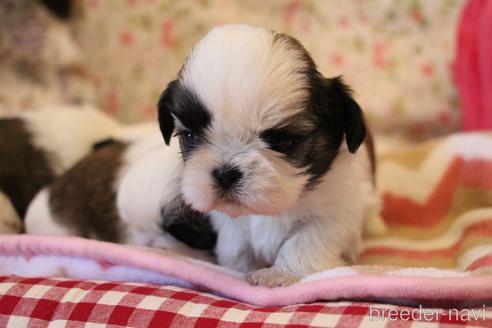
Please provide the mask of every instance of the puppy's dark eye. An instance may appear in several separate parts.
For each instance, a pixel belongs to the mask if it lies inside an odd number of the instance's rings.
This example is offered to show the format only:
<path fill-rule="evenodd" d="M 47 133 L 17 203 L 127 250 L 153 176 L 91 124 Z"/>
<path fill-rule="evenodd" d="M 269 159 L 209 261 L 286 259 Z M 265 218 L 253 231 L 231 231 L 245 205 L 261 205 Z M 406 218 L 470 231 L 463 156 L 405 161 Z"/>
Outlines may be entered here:
<path fill-rule="evenodd" d="M 263 140 L 267 143 L 268 147 L 273 150 L 278 152 L 285 153 L 289 152 L 299 141 L 299 136 L 283 131 L 265 131 L 261 136 Z"/>
<path fill-rule="evenodd" d="M 179 132 L 178 135 L 181 141 L 182 142 L 188 146 L 194 146 L 200 143 L 200 139 L 199 136 L 198 136 L 189 130 L 186 130 Z"/>

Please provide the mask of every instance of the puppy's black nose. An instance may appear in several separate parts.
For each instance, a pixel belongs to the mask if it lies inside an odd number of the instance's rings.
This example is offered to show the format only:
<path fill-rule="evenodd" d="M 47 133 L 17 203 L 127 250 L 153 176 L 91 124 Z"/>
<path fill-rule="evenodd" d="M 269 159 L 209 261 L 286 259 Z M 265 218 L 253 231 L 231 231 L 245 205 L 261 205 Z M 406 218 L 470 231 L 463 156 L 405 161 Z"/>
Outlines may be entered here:
<path fill-rule="evenodd" d="M 216 184 L 224 190 L 227 190 L 234 186 L 243 176 L 242 172 L 238 168 L 234 167 L 220 167 L 222 168 L 217 168 L 213 170 L 212 174 Z"/>

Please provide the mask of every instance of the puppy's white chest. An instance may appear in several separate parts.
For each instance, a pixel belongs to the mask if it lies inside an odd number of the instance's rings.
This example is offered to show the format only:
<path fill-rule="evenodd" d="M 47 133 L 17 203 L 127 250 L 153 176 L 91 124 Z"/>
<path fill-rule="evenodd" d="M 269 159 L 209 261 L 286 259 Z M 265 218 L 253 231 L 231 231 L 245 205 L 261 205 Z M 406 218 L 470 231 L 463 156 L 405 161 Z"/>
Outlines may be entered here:
<path fill-rule="evenodd" d="M 221 213 L 215 212 L 212 221 L 218 233 L 218 240 L 216 248 L 216 252 L 219 264 L 235 269 L 239 271 L 248 272 L 273 265 L 282 244 L 289 234 L 290 226 L 285 218 L 265 216 L 250 216 L 233 219 Z"/>
<path fill-rule="evenodd" d="M 266 216 L 253 216 L 247 219 L 250 221 L 250 237 L 249 241 L 255 257 L 259 260 L 265 260 L 270 265 L 272 265 L 277 255 L 279 249 L 284 240 L 286 239 L 291 226 L 281 221 L 285 218 Z"/>

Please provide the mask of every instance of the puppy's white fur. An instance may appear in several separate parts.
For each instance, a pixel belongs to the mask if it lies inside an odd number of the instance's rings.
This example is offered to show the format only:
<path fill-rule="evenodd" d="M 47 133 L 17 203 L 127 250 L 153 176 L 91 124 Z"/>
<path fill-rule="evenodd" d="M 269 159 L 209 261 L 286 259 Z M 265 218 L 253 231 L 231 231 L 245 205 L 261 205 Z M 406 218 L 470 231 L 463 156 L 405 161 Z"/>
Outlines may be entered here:
<path fill-rule="evenodd" d="M 129 142 L 130 146 L 124 156 L 124 164 L 119 173 L 119 177 L 115 184 L 117 192 L 117 206 L 120 217 L 126 226 L 126 243 L 135 245 L 146 246 L 168 249 L 178 249 L 180 244 L 171 236 L 164 233 L 159 225 L 161 210 L 174 200 L 179 191 L 179 182 L 181 178 L 182 162 L 180 158 L 178 141 L 174 139 L 169 147 L 163 147 L 162 138 L 155 124 L 148 124 L 127 131 L 123 140 Z"/>
<path fill-rule="evenodd" d="M 343 143 L 331 167 L 314 188 L 304 190 L 309 177 L 278 154 L 268 149 L 258 135 L 262 131 L 277 126 L 282 122 L 305 109 L 308 86 L 307 75 L 302 73 L 307 65 L 296 49 L 282 42 L 274 42 L 275 33 L 266 29 L 242 25 L 227 25 L 213 30 L 200 41 L 189 56 L 179 76 L 179 82 L 195 94 L 211 114 L 212 120 L 205 133 L 207 142 L 197 147 L 185 162 L 183 177 L 182 191 L 187 202 L 198 210 L 211 213 L 214 225 L 218 232 L 216 252 L 219 264 L 249 273 L 250 282 L 271 287 L 293 283 L 300 276 L 353 262 L 357 256 L 364 219 L 375 214 L 378 202 L 373 185 L 368 154 L 364 145 L 353 155 Z M 211 172 L 219 165 L 228 165 L 239 167 L 243 173 L 241 192 L 237 196 L 237 202 L 223 201 L 217 192 Z M 180 121 L 175 117 L 176 127 L 180 129 Z"/>
<path fill-rule="evenodd" d="M 189 247 L 161 229 L 161 210 L 172 204 L 179 192 L 182 169 L 182 163 L 178 140 L 173 139 L 169 147 L 164 147 L 161 136 L 155 124 L 148 124 L 148 133 L 139 134 L 144 131 L 139 127 L 136 135 L 134 130 L 121 139 L 131 143 L 124 157 L 124 164 L 120 170 L 118 180 L 114 182 L 117 193 L 117 208 L 119 216 L 124 224 L 125 236 L 123 243 L 133 245 L 151 247 L 160 249 L 171 250 L 180 254 L 207 261 L 213 261 L 207 253 Z"/>
<path fill-rule="evenodd" d="M 302 101 L 307 95 L 307 81 L 302 74 L 292 74 L 292 72 L 303 70 L 306 66 L 295 50 L 279 46 L 273 49 L 272 44 L 275 35 L 266 29 L 242 25 L 229 25 L 213 29 L 196 45 L 188 59 L 181 74 L 182 82 L 196 93 L 207 108 L 213 111 L 213 137 L 221 140 L 238 137 L 251 132 L 249 127 L 254 126 L 260 131 L 275 125 L 286 118 L 304 109 Z M 216 49 L 225 50 L 218 57 Z"/>
<path fill-rule="evenodd" d="M 91 151 L 94 143 L 106 139 L 119 136 L 122 131 L 122 126 L 109 116 L 97 109 L 89 105 L 76 106 L 66 105 L 48 107 L 33 111 L 28 111 L 17 114 L 16 117 L 23 119 L 32 135 L 34 144 L 48 153 L 51 166 L 57 176 L 66 170 Z"/>
<path fill-rule="evenodd" d="M 55 220 L 49 205 L 50 201 L 49 200 L 50 194 L 47 187 L 45 187 L 39 192 L 31 202 L 27 210 L 24 221 L 25 230 L 27 234 L 62 236 L 68 236 L 76 234 L 68 227 L 60 224 Z"/>

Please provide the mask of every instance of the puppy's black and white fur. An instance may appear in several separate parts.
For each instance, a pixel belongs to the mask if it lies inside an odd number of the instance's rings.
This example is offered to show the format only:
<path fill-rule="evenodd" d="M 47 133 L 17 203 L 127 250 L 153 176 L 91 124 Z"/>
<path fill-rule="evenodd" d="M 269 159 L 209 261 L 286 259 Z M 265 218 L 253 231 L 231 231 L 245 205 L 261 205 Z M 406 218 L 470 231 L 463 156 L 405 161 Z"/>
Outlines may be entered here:
<path fill-rule="evenodd" d="M 377 201 L 368 151 L 363 143 L 367 133 L 362 111 L 341 78 L 325 78 L 319 72 L 309 54 L 296 39 L 263 28 L 244 25 L 227 25 L 214 29 L 199 42 L 188 57 L 176 80 L 170 83 L 159 100 L 159 122 L 165 142 L 169 143 L 174 132 L 178 135 L 184 162 L 181 190 L 186 202 L 198 211 L 209 213 L 218 232 L 216 253 L 219 264 L 247 273 L 250 283 L 272 287 L 289 285 L 305 275 L 353 262 L 357 256 L 364 220 L 377 213 Z"/>
<path fill-rule="evenodd" d="M 119 137 L 109 142 L 98 145 L 97 149 L 76 164 L 39 193 L 28 208 L 25 222 L 26 232 L 30 234 L 51 235 L 68 235 L 126 244 L 171 250 L 197 258 L 209 259 L 208 252 L 215 244 L 216 236 L 206 216 L 194 211 L 182 202 L 179 189 L 182 167 L 177 141 L 169 147 L 164 146 L 157 124 L 144 124 L 137 126 L 125 128 Z M 204 252 L 193 249 L 206 250 Z"/>
<path fill-rule="evenodd" d="M 90 106 L 77 106 L 59 105 L 21 113 L 14 116 L 0 118 L 0 233 L 18 233 L 21 229 L 21 220 L 25 214 L 27 207 L 38 191 L 92 150 L 93 145 L 101 140 L 117 136 L 120 132 L 120 125 L 105 114 Z"/>

